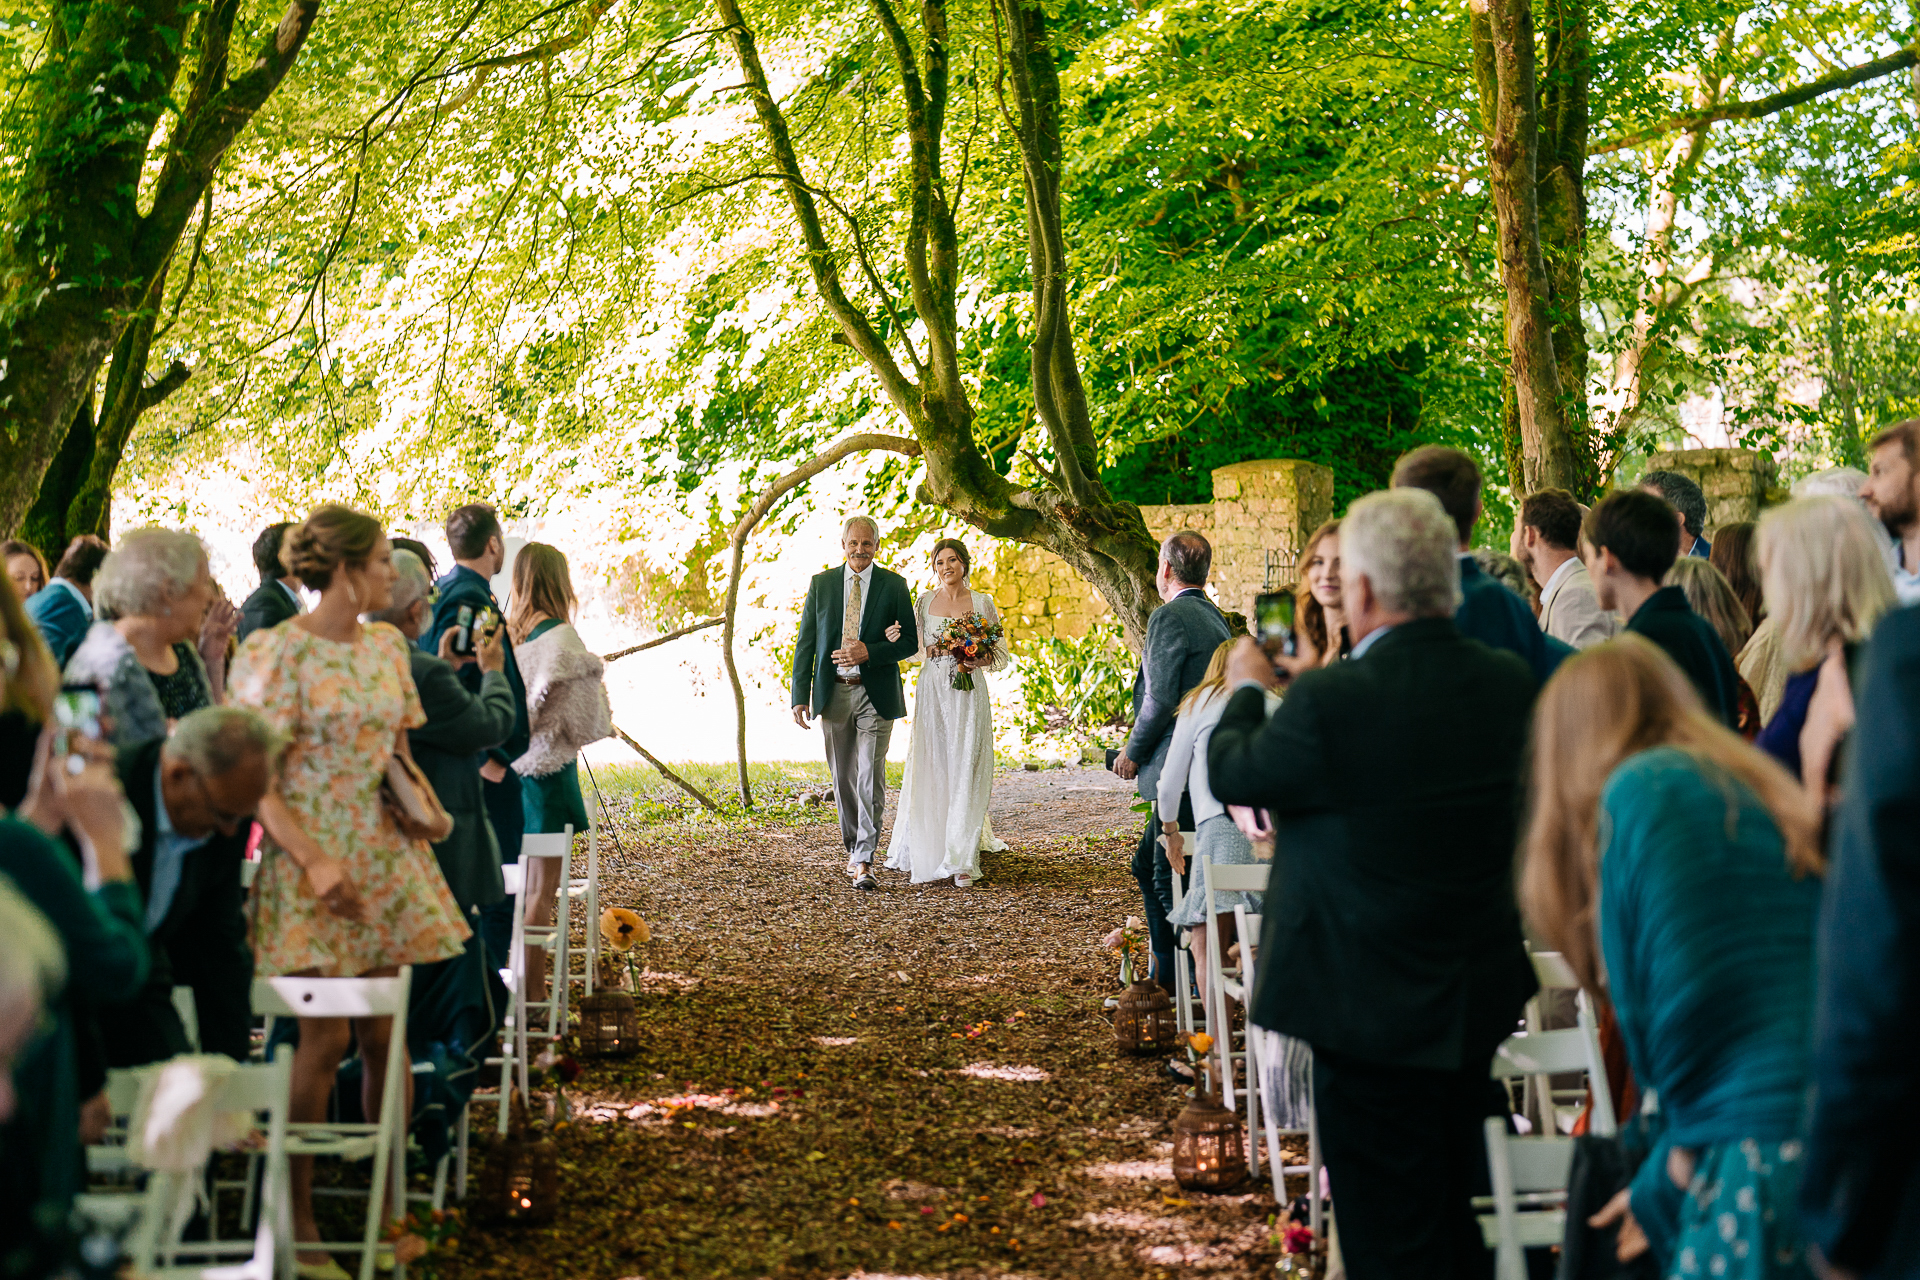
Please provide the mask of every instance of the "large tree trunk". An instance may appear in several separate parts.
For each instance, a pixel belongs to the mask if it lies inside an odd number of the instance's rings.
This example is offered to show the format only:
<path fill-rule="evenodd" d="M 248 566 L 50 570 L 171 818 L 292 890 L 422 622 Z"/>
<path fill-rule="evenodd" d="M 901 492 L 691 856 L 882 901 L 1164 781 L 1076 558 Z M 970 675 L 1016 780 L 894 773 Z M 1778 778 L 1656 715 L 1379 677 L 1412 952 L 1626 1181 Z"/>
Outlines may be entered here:
<path fill-rule="evenodd" d="M 200 5 L 178 0 L 96 0 L 91 4 L 54 7 L 48 60 L 20 111 L 36 125 L 0 244 L 0 533 L 19 527 L 93 382 L 137 306 L 149 296 L 228 147 L 289 70 L 317 14 L 319 0 L 294 0 L 247 70 L 229 79 L 227 54 L 239 0 Z M 156 176 L 146 173 L 155 128 L 175 94 L 184 52 L 191 49 L 195 65 Z M 144 186 L 153 193 L 144 214 L 136 198 Z"/>
<path fill-rule="evenodd" d="M 1584 176 L 1590 119 L 1591 44 L 1585 0 L 1548 0 L 1544 6 L 1546 70 L 1540 79 L 1540 124 L 1538 202 L 1539 237 L 1551 303 L 1552 340 L 1564 418 L 1577 483 L 1569 487 L 1579 500 L 1589 501 L 1600 486 L 1595 451 L 1589 429 L 1585 395 L 1589 361 L 1589 344 L 1581 308 L 1587 222 Z"/>
<path fill-rule="evenodd" d="M 1496 219 L 1510 376 L 1522 449 L 1521 492 L 1548 487 L 1579 488 L 1579 477 L 1568 426 L 1554 341 L 1553 303 L 1541 246 L 1538 192 L 1539 104 L 1536 80 L 1534 27 L 1530 0 L 1470 0 L 1470 21 Z"/>
<path fill-rule="evenodd" d="M 1061 164 L 1055 55 L 1041 8 L 1015 0 L 997 0 L 995 12 L 1004 39 L 1006 80 L 1016 102 L 1034 301 L 1031 374 L 1036 416 L 1046 429 L 1053 465 L 1035 487 L 1019 486 L 997 472 L 973 436 L 974 409 L 960 372 L 955 294 L 961 252 L 940 153 L 949 87 L 945 0 L 921 0 L 922 51 L 916 51 L 890 0 L 868 1 L 894 55 L 909 144 L 909 222 L 900 258 L 926 349 L 917 347 L 883 282 L 891 273 L 877 267 L 855 226 L 844 249 L 829 240 L 819 211 L 822 203 L 847 216 L 804 175 L 782 106 L 771 91 L 752 29 L 736 0 L 713 0 L 755 108 L 771 163 L 799 230 L 816 293 L 849 347 L 863 359 L 919 445 L 927 476 L 918 496 L 991 535 L 1039 545 L 1064 559 L 1102 594 L 1136 649 L 1144 639 L 1147 616 L 1160 601 L 1153 585 L 1157 550 L 1136 505 L 1114 500 L 1097 478 L 1097 452 L 1069 325 L 1064 234 L 1059 194 Z M 856 265 L 889 322 L 882 329 L 846 291 L 841 264 Z"/>

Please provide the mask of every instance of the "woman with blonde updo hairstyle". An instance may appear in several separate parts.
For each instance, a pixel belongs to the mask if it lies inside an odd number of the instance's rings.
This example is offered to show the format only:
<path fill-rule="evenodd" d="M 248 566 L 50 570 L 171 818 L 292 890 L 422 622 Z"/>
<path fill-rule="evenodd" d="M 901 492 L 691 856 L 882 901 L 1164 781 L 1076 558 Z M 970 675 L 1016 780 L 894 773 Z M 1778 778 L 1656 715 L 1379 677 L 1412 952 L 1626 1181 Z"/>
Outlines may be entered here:
<path fill-rule="evenodd" d="M 469 931 L 427 842 L 405 835 L 382 803 L 381 786 L 394 753 L 411 758 L 407 731 L 426 722 L 411 674 L 407 640 L 390 624 L 359 619 L 391 606 L 395 577 L 388 540 L 375 517 L 330 503 L 287 532 L 281 552 L 287 571 L 321 596 L 312 611 L 248 636 L 234 662 L 229 702 L 255 708 L 290 742 L 278 779 L 258 810 L 266 835 L 252 894 L 252 938 L 259 975 L 390 976 L 403 965 L 425 964 L 459 955 Z M 378 1118 L 392 1019 L 303 1019 L 295 1058 L 291 1119 L 322 1121 L 338 1067 L 356 1031 L 363 1056 L 362 1101 L 366 1116 Z M 292 1161 L 295 1240 L 321 1239 L 313 1213 L 311 1157 Z M 329 1275 L 329 1256 L 315 1252 L 300 1259 L 305 1272 Z"/>

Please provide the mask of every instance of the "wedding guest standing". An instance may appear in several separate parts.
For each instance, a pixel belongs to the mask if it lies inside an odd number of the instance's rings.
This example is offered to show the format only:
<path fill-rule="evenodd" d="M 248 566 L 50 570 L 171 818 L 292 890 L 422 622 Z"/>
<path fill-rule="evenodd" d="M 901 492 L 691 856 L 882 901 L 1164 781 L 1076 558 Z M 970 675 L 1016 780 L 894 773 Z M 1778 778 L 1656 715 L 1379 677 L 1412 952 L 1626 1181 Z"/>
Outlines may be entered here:
<path fill-rule="evenodd" d="M 1739 654 L 1749 641 L 1752 631 L 1750 616 L 1725 578 L 1708 558 L 1680 557 L 1668 571 L 1663 584 L 1681 589 L 1694 613 L 1706 621 L 1719 637 L 1729 654 Z M 1735 667 L 1738 712 L 1733 727 L 1746 741 L 1753 741 L 1762 725 L 1756 694 Z"/>
<path fill-rule="evenodd" d="M 410 752 L 406 731 L 423 723 L 405 638 L 385 623 L 361 624 L 358 615 L 390 606 L 394 576 L 388 541 L 375 517 L 333 503 L 318 508 L 286 537 L 281 554 L 288 572 L 321 596 L 312 611 L 249 637 L 234 664 L 233 702 L 256 708 L 289 744 L 278 779 L 259 809 L 266 836 L 252 894 L 257 971 L 263 975 L 388 976 L 403 965 L 435 962 L 459 954 L 469 931 L 426 842 L 404 835 L 380 798 L 389 758 Z M 339 1064 L 356 1036 L 363 1056 L 363 1114 L 377 1119 L 392 1026 L 390 1019 L 303 1019 L 295 1058 L 291 1119 L 323 1120 Z M 294 1235 L 301 1242 L 321 1239 L 312 1206 L 312 1158 L 295 1158 L 292 1172 Z M 309 1251 L 300 1261 L 315 1268 L 329 1265 L 327 1255 Z"/>
<path fill-rule="evenodd" d="M 1835 1276 L 1904 1277 L 1920 1274 L 1920 1154 L 1908 1118 L 1920 1088 L 1920 1054 L 1914 1053 L 1914 1030 L 1920 1023 L 1920 903 L 1920 819 L 1920 609 L 1907 607 L 1888 614 L 1875 631 L 1861 661 L 1854 750 L 1849 753 L 1830 848 L 1832 858 L 1819 925 L 1819 988 L 1813 1038 L 1813 1099 L 1801 1196 L 1807 1235 Z"/>
<path fill-rule="evenodd" d="M 1648 638 L 1664 650 L 1694 682 L 1705 704 L 1731 729 L 1737 724 L 1739 708 L 1738 678 L 1724 643 L 1711 626 L 1693 611 L 1681 587 L 1661 585 L 1678 556 L 1675 517 L 1665 500 L 1639 489 L 1614 492 L 1592 509 L 1582 526 L 1582 553 L 1602 606 L 1626 619 L 1626 629 Z"/>
<path fill-rule="evenodd" d="M 1704 558 L 1710 557 L 1711 545 L 1705 537 L 1706 501 L 1699 484 L 1679 472 L 1657 470 L 1644 473 L 1637 486 L 1641 491 L 1662 499 L 1670 509 L 1675 523 L 1677 540 L 1676 557 L 1690 556 Z"/>
<path fill-rule="evenodd" d="M 27 542 L 10 539 L 0 543 L 0 562 L 4 563 L 5 574 L 13 584 L 21 600 L 24 601 L 46 586 L 49 576 L 45 560 L 38 548 Z"/>
<path fill-rule="evenodd" d="M 1590 576 L 1578 553 L 1582 508 L 1565 489 L 1544 489 L 1528 495 L 1523 501 L 1515 529 L 1515 553 L 1540 589 L 1539 627 L 1546 635 L 1576 649 L 1588 648 L 1612 637 L 1619 628 L 1619 621 L 1600 607 Z"/>
<path fill-rule="evenodd" d="M 240 873 L 256 809 L 268 790 L 283 744 L 258 713 L 244 707 L 206 707 L 182 717 L 171 736 L 121 748 L 116 763 L 118 777 L 141 826 L 132 864 L 145 904 L 144 927 L 152 960 L 146 983 L 133 1000 L 103 1008 L 99 1020 L 108 1063 L 115 1067 L 132 1067 L 193 1051 L 173 1000 L 176 986 L 191 990 L 201 1051 L 247 1061 L 250 1053 L 252 959 Z"/>
<path fill-rule="evenodd" d="M 1187 849 L 1177 820 L 1162 821 L 1167 857 L 1176 872 L 1186 876 L 1188 854 L 1208 858 L 1214 865 L 1247 865 L 1256 861 L 1252 845 L 1234 823 L 1209 786 L 1207 751 L 1228 699 L 1225 669 L 1234 642 L 1228 640 L 1217 646 L 1200 683 L 1182 699 L 1157 789 L 1156 814 L 1180 814 L 1183 800 L 1190 803 L 1196 848 Z M 1188 883 L 1187 893 L 1168 916 L 1173 928 L 1187 931 L 1203 1001 L 1207 995 L 1208 945 L 1205 884 L 1197 869 Z M 1263 895 L 1246 891 L 1220 891 L 1213 898 L 1222 946 L 1231 945 L 1235 938 L 1234 908 L 1241 905 L 1258 914 Z"/>
<path fill-rule="evenodd" d="M 1391 482 L 1393 488 L 1415 488 L 1434 494 L 1454 524 L 1457 536 L 1457 561 L 1461 598 L 1455 620 L 1461 635 L 1521 656 L 1542 683 L 1572 649 L 1544 633 L 1527 602 L 1481 569 L 1471 553 L 1472 531 L 1482 512 L 1482 479 L 1476 462 L 1461 450 L 1431 444 L 1409 452 L 1396 463 Z"/>
<path fill-rule="evenodd" d="M 285 570 L 280 554 L 285 533 L 294 526 L 287 521 L 268 525 L 254 541 L 251 551 L 252 560 L 260 579 L 259 584 L 241 605 L 237 636 L 242 642 L 254 631 L 273 627 L 302 612 L 304 605 L 297 591 L 298 583 Z"/>
<path fill-rule="evenodd" d="M 912 741 L 900 793 L 887 868 L 909 872 L 915 884 L 951 877 L 956 888 L 971 888 L 980 871 L 980 852 L 1006 849 L 993 835 L 988 813 L 995 763 L 992 722 L 986 673 L 1005 669 L 1010 661 L 1004 640 L 976 664 L 937 649 L 931 639 L 946 621 L 976 615 L 989 625 L 998 625 L 1001 617 L 992 598 L 969 587 L 970 557 L 963 543 L 945 537 L 935 542 L 932 567 L 938 586 L 918 597 L 914 613 L 925 661 L 915 692 Z M 969 688 L 955 688 L 955 680 L 966 675 Z"/>
<path fill-rule="evenodd" d="M 590 820 L 578 780 L 578 756 L 583 747 L 612 735 L 610 705 L 604 682 L 604 661 L 587 649 L 570 620 L 577 603 L 565 555 L 550 545 L 534 542 L 521 547 L 513 565 L 512 610 L 509 622 L 526 682 L 530 737 L 527 752 L 511 763 L 520 780 L 526 833 L 585 832 Z M 529 922 L 545 926 L 553 917 L 558 868 L 545 861 L 526 872 L 523 891 L 532 896 L 525 909 Z M 528 955 L 529 999 L 545 999 L 544 974 Z"/>
<path fill-rule="evenodd" d="M 1465 638 L 1453 618 L 1459 601 L 1458 527 L 1429 492 L 1397 489 L 1355 500 L 1341 522 L 1342 597 L 1355 647 L 1351 660 L 1296 675 L 1270 719 L 1265 690 L 1276 683 L 1271 665 L 1251 639 L 1235 648 L 1226 673 L 1231 694 L 1207 751 L 1209 787 L 1219 802 L 1270 810 L 1276 838 L 1250 1019 L 1312 1046 L 1318 1125 L 1348 1273 L 1354 1280 L 1486 1276 L 1492 1266 L 1469 1200 L 1489 1189 L 1482 1122 L 1507 1111 L 1504 1096 L 1487 1074 L 1492 1051 L 1514 1028 L 1536 984 L 1522 939 L 1512 877 L 1521 762 L 1536 679 L 1520 657 Z"/>
<path fill-rule="evenodd" d="M 7 662 L 6 680 L 0 686 L 0 811 L 18 806 L 26 795 L 32 769 L 34 749 L 42 727 L 49 722 L 61 681 L 61 673 L 8 581 L 0 580 L 0 661 Z M 5 660 L 9 648 L 14 657 Z"/>
<path fill-rule="evenodd" d="M 95 622 L 67 665 L 66 680 L 100 687 L 116 745 L 125 746 L 166 736 L 172 722 L 196 709 L 223 701 L 228 644 L 238 620 L 235 610 L 219 598 L 203 546 L 193 533 L 148 527 L 127 533 L 101 566 L 94 584 L 94 599 L 105 620 Z"/>
<path fill-rule="evenodd" d="M 8 881 L 50 922 L 65 949 L 67 986 L 49 1003 L 47 1022 L 18 1058 L 11 1079 L 18 1101 L 11 1118 L 0 1126 L 0 1263 L 12 1275 L 37 1277 L 67 1274 L 67 1232 L 72 1198 L 85 1184 L 81 1099 L 99 1093 L 105 1068 L 90 1065 L 85 1081 L 76 1023 L 90 1017 L 91 1005 L 129 998 L 144 982 L 150 957 L 141 929 L 142 907 L 127 855 L 130 833 L 125 799 L 100 744 L 87 744 L 72 756 L 54 756 L 56 730 L 50 728 L 39 735 L 32 788 L 15 815 L 0 818 L 0 880 Z M 81 854 L 79 862 L 53 840 L 65 832 Z M 84 763 L 77 774 L 67 767 L 76 758 Z"/>
<path fill-rule="evenodd" d="M 1593 1221 L 1620 1225 L 1619 1251 L 1624 1258 L 1651 1250 L 1663 1275 L 1743 1278 L 1808 1276 L 1795 1209 L 1813 1013 L 1814 927 L 1820 892 L 1817 815 L 1807 796 L 1777 764 L 1740 740 L 1704 709 L 1692 684 L 1664 653 L 1639 636 L 1627 636 L 1572 659 L 1544 690 L 1534 724 L 1532 816 L 1527 834 L 1523 890 L 1531 923 L 1546 943 L 1566 956 L 1586 989 L 1611 1001 L 1637 1085 L 1657 1098 L 1656 1142 L 1630 1183 Z"/>
<path fill-rule="evenodd" d="M 1892 579 L 1901 604 L 1920 603 L 1920 463 L 1920 417 L 1895 423 L 1879 432 L 1869 443 L 1870 462 L 1868 478 L 1858 491 L 1872 515 L 1879 519 L 1895 543 Z"/>
<path fill-rule="evenodd" d="M 1834 679 L 1845 682 L 1858 646 L 1864 643 L 1882 616 L 1896 604 L 1891 580 L 1865 514 L 1854 500 L 1836 497 L 1799 499 L 1765 512 L 1760 522 L 1758 551 L 1766 597 L 1779 623 L 1781 665 L 1789 672 L 1778 707 L 1756 742 L 1797 777 L 1802 775 L 1801 736 L 1825 659 L 1834 656 Z"/>
<path fill-rule="evenodd" d="M 1201 534 L 1188 530 L 1169 536 L 1161 546 L 1155 585 L 1164 603 L 1152 613 L 1133 692 L 1135 721 L 1126 744 L 1113 766 L 1118 777 L 1137 781 L 1138 794 L 1152 806 L 1157 797 L 1160 773 L 1170 746 L 1174 719 L 1180 701 L 1201 681 L 1214 650 L 1231 635 L 1226 620 L 1204 591 L 1211 566 L 1211 546 Z M 1131 867 L 1142 892 L 1154 966 L 1153 977 L 1165 988 L 1172 991 L 1174 934 L 1167 918 L 1174 908 L 1171 864 L 1159 854 L 1160 823 L 1171 820 L 1190 830 L 1182 811 L 1169 815 L 1150 812 Z"/>
<path fill-rule="evenodd" d="M 92 586 L 95 575 L 108 553 L 106 541 L 92 535 L 80 535 L 69 543 L 46 585 L 26 602 L 29 617 L 44 639 L 57 664 L 63 668 L 86 635 L 94 620 Z"/>
<path fill-rule="evenodd" d="M 902 577 L 874 564 L 880 534 L 870 517 L 854 516 L 843 523 L 841 544 L 846 563 L 812 577 L 803 608 L 792 671 L 790 702 L 795 723 L 805 730 L 815 714 L 820 718 L 830 774 L 835 790 L 848 875 L 856 889 L 871 890 L 878 886 L 871 869 L 884 819 L 886 758 L 894 721 L 906 714 L 899 663 L 916 655 L 920 646 L 911 593 Z"/>
<path fill-rule="evenodd" d="M 1297 631 L 1315 656 L 1315 665 L 1329 665 L 1348 656 L 1352 647 L 1341 602 L 1340 583 L 1339 521 L 1330 519 L 1309 536 L 1301 561 L 1303 568 L 1301 576 L 1307 588 L 1300 596 L 1297 607 Z"/>
<path fill-rule="evenodd" d="M 430 653 L 438 653 L 445 633 L 459 630 L 463 611 L 470 625 L 484 613 L 505 620 L 490 583 L 505 565 L 505 536 L 494 507 L 482 502 L 456 508 L 446 519 L 445 532 L 455 566 L 438 580 L 431 625 L 418 642 Z M 529 740 L 526 692 L 511 637 L 504 640 L 504 672 L 515 699 L 515 723 L 506 740 L 485 752 L 479 767 L 487 813 L 503 863 L 518 863 L 525 824 L 520 780 L 510 769 L 511 762 L 526 752 Z M 482 935 L 497 968 L 507 966 L 513 904 L 504 899 L 481 910 Z M 484 675 L 472 664 L 460 667 L 459 678 L 469 693 L 479 696 Z"/>

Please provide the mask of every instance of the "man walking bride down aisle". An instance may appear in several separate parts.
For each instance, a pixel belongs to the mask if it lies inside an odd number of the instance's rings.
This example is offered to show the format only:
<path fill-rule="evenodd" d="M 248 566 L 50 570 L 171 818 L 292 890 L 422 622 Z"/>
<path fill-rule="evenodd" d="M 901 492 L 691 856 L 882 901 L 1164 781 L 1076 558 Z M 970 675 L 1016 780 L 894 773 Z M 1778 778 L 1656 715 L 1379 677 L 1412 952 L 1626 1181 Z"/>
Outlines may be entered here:
<path fill-rule="evenodd" d="M 904 578 L 874 564 L 879 532 L 872 519 L 856 515 L 843 525 L 844 566 L 814 576 L 806 598 L 794 660 L 791 704 L 796 723 L 806 729 L 812 715 L 820 718 L 853 886 L 877 888 L 871 869 L 885 815 L 885 763 L 894 720 L 906 714 L 899 662 L 924 656 L 912 742 L 887 866 L 922 882 L 953 876 L 958 887 L 970 887 L 979 872 L 978 853 L 1006 847 L 993 839 L 987 817 L 994 763 L 990 702 L 984 672 L 1007 666 L 997 610 L 990 598 L 965 586 L 970 564 L 964 545 L 948 538 L 936 545 L 934 569 L 939 586 L 913 602 Z M 973 627 L 975 657 L 956 657 L 942 635 L 955 621 Z"/>

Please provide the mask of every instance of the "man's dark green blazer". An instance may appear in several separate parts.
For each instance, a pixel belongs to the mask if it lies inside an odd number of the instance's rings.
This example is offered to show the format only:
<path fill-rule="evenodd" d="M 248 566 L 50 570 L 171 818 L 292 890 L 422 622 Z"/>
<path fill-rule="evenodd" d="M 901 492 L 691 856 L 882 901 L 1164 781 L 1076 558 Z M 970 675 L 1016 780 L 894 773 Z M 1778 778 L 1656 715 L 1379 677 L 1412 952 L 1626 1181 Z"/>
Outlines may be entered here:
<path fill-rule="evenodd" d="M 1450 617 L 1403 622 L 1378 638 L 1362 656 L 1297 676 L 1270 720 L 1258 688 L 1235 692 L 1211 738 L 1210 785 L 1219 801 L 1270 809 L 1276 830 L 1251 1018 L 1263 1026 L 1374 1064 L 1441 1070 L 1484 1069 L 1496 1045 L 1513 1031 L 1536 982 L 1524 945 L 1513 885 L 1519 790 L 1535 678 L 1522 658 L 1463 637 Z"/>
<path fill-rule="evenodd" d="M 869 648 L 868 660 L 860 666 L 862 683 L 876 711 L 886 719 L 900 719 L 906 712 L 899 663 L 915 655 L 920 647 L 912 595 L 903 577 L 876 565 L 872 568 L 870 593 L 864 604 L 859 637 Z M 841 646 L 846 566 L 841 564 L 812 577 L 804 607 L 792 675 L 791 706 L 810 705 L 817 715 L 827 710 L 835 688 L 835 666 L 830 655 Z M 902 627 L 899 641 L 887 641 L 884 632 L 895 621 Z"/>

